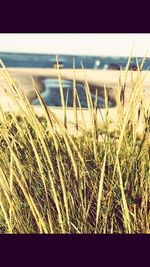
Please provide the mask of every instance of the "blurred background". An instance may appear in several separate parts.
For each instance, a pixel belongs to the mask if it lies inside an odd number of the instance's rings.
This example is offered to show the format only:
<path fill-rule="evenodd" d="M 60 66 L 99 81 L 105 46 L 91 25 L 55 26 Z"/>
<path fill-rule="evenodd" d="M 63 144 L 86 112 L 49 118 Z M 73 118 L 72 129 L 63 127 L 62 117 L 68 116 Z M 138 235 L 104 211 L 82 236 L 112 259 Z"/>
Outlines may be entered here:
<path fill-rule="evenodd" d="M 136 70 L 136 63 L 135 56 L 138 56 L 139 64 L 147 51 L 147 59 L 143 68 L 144 69 L 148 69 L 150 61 L 149 56 L 150 38 L 150 34 L 0 34 L 0 58 L 3 60 L 7 67 L 17 67 L 40 68 L 56 68 L 56 53 L 59 57 L 60 68 L 72 68 L 73 64 L 73 57 L 75 61 L 76 68 L 81 68 L 81 61 L 83 64 L 84 68 L 91 69 L 120 69 L 120 67 L 124 68 L 131 51 L 134 48 L 133 56 L 130 67 L 134 70 Z"/>
<path fill-rule="evenodd" d="M 142 70 L 148 70 L 150 63 L 149 51 L 150 43 L 150 34 L 0 34 L 0 58 L 8 68 L 10 68 L 13 75 L 21 85 L 30 100 L 31 103 L 35 105 L 40 105 L 39 101 L 36 96 L 31 82 L 31 76 L 35 78 L 45 103 L 49 106 L 61 106 L 61 101 L 56 59 L 56 55 L 58 55 L 59 68 L 63 69 L 61 73 L 64 95 L 67 106 L 72 107 L 73 105 L 73 79 L 71 70 L 67 70 L 73 68 L 73 62 L 75 62 L 75 67 L 78 71 L 76 88 L 82 107 L 87 108 L 87 103 L 84 85 L 84 80 L 81 62 L 86 70 L 88 68 L 88 73 L 87 77 L 90 88 L 93 104 L 95 101 L 95 93 L 98 88 L 98 107 L 105 107 L 105 102 L 103 96 L 103 87 L 104 81 L 108 81 L 109 87 L 110 100 L 109 104 L 111 107 L 116 104 L 113 102 L 114 96 L 110 94 L 117 85 L 118 87 L 118 72 L 110 71 L 106 71 L 109 70 L 124 70 L 132 50 L 133 48 L 133 53 L 129 68 L 137 72 L 137 65 L 136 58 L 137 56 L 139 65 L 147 52 L 147 57 Z M 3 97 L 2 103 L 6 102 L 6 98 Z M 6 88 L 6 84 L 3 84 L 2 88 Z M 148 89 L 150 84 L 148 80 Z M 100 70 L 105 70 L 105 72 Z"/>

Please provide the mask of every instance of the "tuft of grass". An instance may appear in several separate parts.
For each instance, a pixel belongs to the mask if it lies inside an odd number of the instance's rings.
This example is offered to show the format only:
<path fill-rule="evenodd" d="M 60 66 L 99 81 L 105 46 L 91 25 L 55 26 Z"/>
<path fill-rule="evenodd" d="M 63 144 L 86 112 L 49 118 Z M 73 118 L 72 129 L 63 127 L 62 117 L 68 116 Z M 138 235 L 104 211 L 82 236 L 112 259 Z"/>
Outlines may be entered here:
<path fill-rule="evenodd" d="M 6 113 L 0 104 L 0 233 L 74 233 L 78 234 L 87 233 L 150 233 L 149 206 L 150 168 L 150 111 L 145 108 L 143 93 L 144 89 L 143 82 L 145 77 L 141 71 L 145 58 L 140 67 L 136 58 L 138 70 L 135 81 L 131 70 L 131 94 L 129 104 L 125 105 L 126 79 L 129 74 L 130 55 L 124 75 L 121 70 L 118 76 L 118 91 L 116 95 L 117 110 L 118 114 L 114 130 L 110 132 L 110 112 L 108 104 L 108 90 L 105 82 L 104 87 L 105 110 L 103 118 L 103 127 L 98 124 L 98 112 L 102 112 L 97 106 L 97 90 L 94 105 L 92 102 L 90 90 L 87 80 L 86 71 L 82 65 L 91 128 L 88 132 L 84 114 L 76 88 L 75 61 L 73 65 L 73 75 L 74 99 L 73 103 L 75 136 L 70 134 L 67 119 L 67 106 L 64 100 L 62 82 L 57 57 L 57 64 L 63 115 L 63 121 L 60 120 L 44 102 L 37 85 L 32 78 L 32 84 L 45 116 L 41 118 L 37 117 L 31 104 L 25 95 L 21 86 L 17 84 L 2 61 L 0 73 L 10 87 L 7 93 L 17 108 L 18 112 L 11 111 Z M 138 129 L 141 117 L 143 117 L 144 128 L 142 134 L 138 135 Z M 80 130 L 79 121 L 82 117 L 83 126 Z M 76 103 L 78 103 L 79 109 L 77 110 Z"/>

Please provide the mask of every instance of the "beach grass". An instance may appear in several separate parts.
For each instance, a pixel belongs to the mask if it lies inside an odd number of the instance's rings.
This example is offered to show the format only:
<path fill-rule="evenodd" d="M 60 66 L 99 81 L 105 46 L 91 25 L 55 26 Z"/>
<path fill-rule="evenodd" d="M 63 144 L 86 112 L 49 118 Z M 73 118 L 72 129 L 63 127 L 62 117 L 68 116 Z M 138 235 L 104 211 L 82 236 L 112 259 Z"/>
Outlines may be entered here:
<path fill-rule="evenodd" d="M 149 193 L 150 177 L 150 110 L 145 108 L 143 94 L 144 90 L 143 83 L 144 78 L 141 69 L 145 59 L 138 68 L 136 80 L 131 80 L 132 92 L 129 103 L 125 106 L 124 99 L 126 87 L 126 78 L 128 74 L 131 57 L 130 56 L 123 79 L 118 81 L 118 93 L 116 97 L 117 120 L 114 131 L 109 131 L 109 124 L 108 89 L 104 83 L 105 113 L 102 128 L 97 124 L 97 113 L 102 111 L 97 107 L 97 91 L 94 105 L 91 99 L 90 89 L 86 77 L 86 71 L 82 65 L 85 79 L 85 86 L 89 115 L 91 122 L 91 131 L 87 130 L 84 115 L 76 89 L 75 63 L 73 67 L 74 75 L 73 83 L 74 87 L 74 99 L 73 103 L 74 116 L 73 120 L 75 136 L 70 134 L 67 122 L 67 106 L 64 100 L 63 89 L 59 67 L 57 63 L 63 117 L 62 121 L 45 105 L 36 82 L 32 80 L 33 87 L 40 102 L 41 107 L 44 112 L 44 117 L 38 117 L 28 99 L 25 95 L 22 88 L 16 83 L 2 61 L 0 73 L 8 84 L 10 88 L 7 92 L 17 107 L 18 112 L 5 112 L 0 105 L 0 233 L 47 233 L 57 234 L 61 233 L 84 234 L 145 233 L 150 233 Z M 78 101 L 83 127 L 79 130 L 76 101 Z M 138 128 L 141 122 L 141 117 L 144 126 L 142 132 L 138 134 Z"/>

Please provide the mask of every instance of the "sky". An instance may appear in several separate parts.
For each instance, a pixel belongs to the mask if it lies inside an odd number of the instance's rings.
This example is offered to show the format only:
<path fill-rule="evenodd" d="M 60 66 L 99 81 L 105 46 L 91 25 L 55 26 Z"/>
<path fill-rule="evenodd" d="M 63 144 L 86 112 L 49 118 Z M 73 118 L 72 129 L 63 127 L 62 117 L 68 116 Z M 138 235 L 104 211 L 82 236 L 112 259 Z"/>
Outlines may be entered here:
<path fill-rule="evenodd" d="M 143 57 L 148 50 L 147 56 L 150 56 L 150 34 L 87 34 L 70 34 L 72 33 L 64 34 L 23 34 L 19 33 L 17 34 L 0 34 L 0 52 L 9 52 L 32 53 L 61 54 L 84 55 L 109 56 L 129 56 L 132 49 L 134 46 L 134 54 L 132 55 L 137 55 L 139 57 Z"/>

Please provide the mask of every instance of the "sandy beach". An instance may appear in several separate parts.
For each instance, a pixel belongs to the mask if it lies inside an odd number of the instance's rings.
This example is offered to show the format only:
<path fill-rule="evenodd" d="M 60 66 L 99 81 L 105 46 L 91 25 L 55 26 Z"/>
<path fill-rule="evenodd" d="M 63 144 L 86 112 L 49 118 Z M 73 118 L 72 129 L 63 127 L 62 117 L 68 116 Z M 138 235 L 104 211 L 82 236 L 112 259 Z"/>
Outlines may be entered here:
<path fill-rule="evenodd" d="M 109 96 L 111 101 L 115 101 L 115 95 L 117 91 L 118 84 L 120 72 L 113 70 L 85 70 L 85 74 L 82 69 L 76 69 L 75 74 L 76 80 L 80 82 L 85 82 L 85 77 L 90 86 L 91 91 L 95 92 L 96 88 L 98 88 L 98 94 L 103 97 L 104 93 L 104 84 L 105 82 L 108 89 L 109 87 Z M 42 92 L 44 89 L 43 85 L 42 80 L 48 78 L 58 78 L 58 70 L 54 69 L 27 68 L 9 68 L 10 73 L 14 78 L 16 83 L 20 84 L 31 103 L 36 97 L 33 87 L 31 78 L 33 78 L 37 84 L 40 91 Z M 10 106 L 13 110 L 13 104 L 11 100 L 7 95 L 4 89 L 9 89 L 7 84 L 4 80 L 2 76 L 3 68 L 0 71 L 0 103 L 4 110 L 8 111 Z M 144 81 L 144 87 L 145 91 L 144 96 L 145 100 L 145 104 L 149 109 L 150 103 L 150 72 L 147 72 Z M 129 100 L 132 88 L 131 87 L 131 75 L 129 71 L 126 80 L 126 85 L 127 87 L 125 95 L 125 104 L 126 106 Z M 60 72 L 62 79 L 67 79 L 72 80 L 74 76 L 74 73 L 72 69 L 61 69 Z M 116 122 L 117 111 L 115 107 L 110 108 L 110 120 L 112 124 Z M 52 111 L 62 119 L 62 108 L 51 108 Z M 68 120 L 71 124 L 73 120 L 73 110 L 69 108 L 67 114 Z M 87 110 L 84 110 L 86 121 L 89 129 L 90 125 L 89 114 Z M 40 106 L 35 106 L 34 109 L 36 113 L 40 116 L 42 115 L 42 111 Z M 136 70 L 133 74 L 133 79 L 136 79 L 137 73 Z M 102 123 L 102 116 L 99 116 L 99 122 Z M 122 70 L 121 78 L 123 81 L 124 73 Z M 105 114 L 105 109 L 101 111 Z M 143 72 L 143 78 L 146 72 Z M 82 126 L 82 120 L 81 123 Z"/>
<path fill-rule="evenodd" d="M 103 88 L 105 82 L 106 84 L 109 89 L 110 95 L 113 99 L 113 95 L 115 88 L 117 88 L 120 74 L 120 72 L 115 70 L 92 70 L 86 69 L 84 74 L 83 70 L 79 69 L 75 69 L 75 76 L 77 81 L 84 82 L 85 80 L 85 76 L 89 84 L 95 87 L 102 87 L 101 94 L 103 94 Z M 23 88 L 26 94 L 30 97 L 31 92 L 33 92 L 32 84 L 31 82 L 31 78 L 35 79 L 37 82 L 40 90 L 43 90 L 41 82 L 42 79 L 49 78 L 56 78 L 58 77 L 58 73 L 57 69 L 50 69 L 44 68 L 46 69 L 36 68 L 8 68 L 8 69 L 17 82 L 19 82 Z M 72 80 L 74 75 L 74 71 L 71 69 L 61 69 L 60 72 L 62 79 L 67 79 Z M 150 71 L 147 72 L 147 74 L 144 70 L 142 73 L 144 78 L 145 73 L 147 75 L 144 79 L 144 84 L 146 92 L 145 93 L 149 95 L 150 81 Z M 129 70 L 127 77 L 126 78 L 126 82 L 127 88 L 131 89 L 130 88 L 131 78 L 131 74 Z M 133 71 L 133 79 L 136 79 L 137 74 L 136 70 L 134 73 Z M 3 81 L 0 74 L 0 85 L 2 88 L 2 83 Z M 124 75 L 124 71 L 123 70 L 121 76 L 122 80 L 123 80 Z M 0 91 L 0 96 L 2 92 L 3 91 Z M 112 87 L 114 90 L 110 90 Z M 126 95 L 128 95 L 128 91 Z"/>

